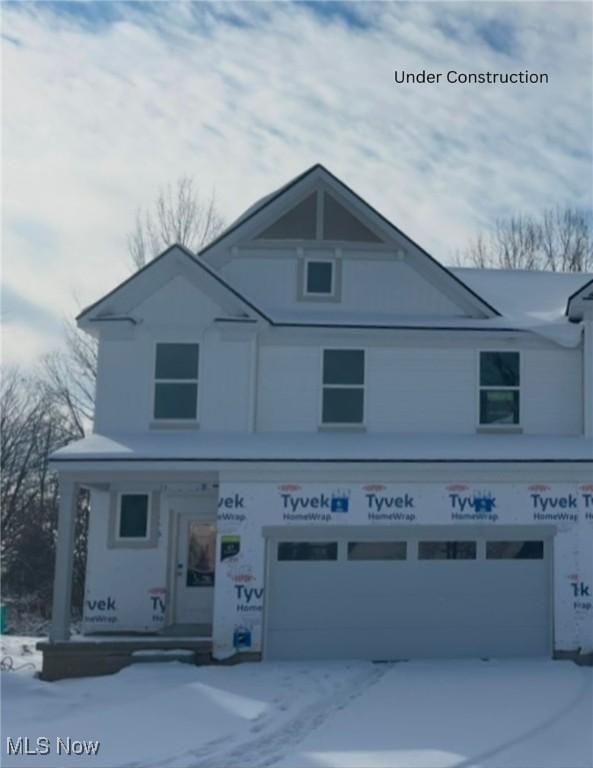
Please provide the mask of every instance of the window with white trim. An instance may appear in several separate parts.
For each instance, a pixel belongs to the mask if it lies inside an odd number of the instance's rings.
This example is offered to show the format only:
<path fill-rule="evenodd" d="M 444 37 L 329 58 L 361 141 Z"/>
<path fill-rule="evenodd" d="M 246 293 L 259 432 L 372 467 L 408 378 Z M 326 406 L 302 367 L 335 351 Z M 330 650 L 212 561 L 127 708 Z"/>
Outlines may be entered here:
<path fill-rule="evenodd" d="M 362 425 L 364 420 L 364 389 L 365 367 L 364 350 L 348 349 L 324 349 L 323 354 L 322 395 L 322 425 Z"/>
<path fill-rule="evenodd" d="M 129 539 L 140 540 L 147 540 L 149 537 L 149 494 L 123 493 L 119 497 L 118 510 L 116 528 L 116 538 L 119 540 Z"/>
<path fill-rule="evenodd" d="M 510 351 L 481 351 L 479 362 L 479 425 L 505 426 L 510 425 L 520 425 L 520 357 L 519 352 Z"/>
<path fill-rule="evenodd" d="M 195 343 L 157 343 L 156 348 L 154 404 L 153 416 L 157 420 L 197 420 L 198 381 L 199 359 L 199 345 Z"/>
<path fill-rule="evenodd" d="M 335 292 L 335 266 L 333 260 L 325 259 L 307 259 L 305 262 L 303 296 L 333 296 Z"/>

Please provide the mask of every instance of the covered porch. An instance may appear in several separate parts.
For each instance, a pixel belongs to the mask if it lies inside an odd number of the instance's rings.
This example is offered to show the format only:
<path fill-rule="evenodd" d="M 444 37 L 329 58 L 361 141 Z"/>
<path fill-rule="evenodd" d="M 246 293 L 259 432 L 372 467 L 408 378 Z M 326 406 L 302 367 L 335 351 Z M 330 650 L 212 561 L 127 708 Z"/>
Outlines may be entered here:
<path fill-rule="evenodd" d="M 52 621 L 48 640 L 37 644 L 43 655 L 42 678 L 46 680 L 113 673 L 133 663 L 163 660 L 176 660 L 197 664 L 212 662 L 212 626 L 218 485 L 218 474 L 188 465 L 180 471 L 144 463 L 90 467 L 86 464 L 59 470 L 60 498 L 53 593 Z M 76 522 L 79 495 L 82 490 L 89 492 L 91 497 L 87 543 L 87 568 L 81 632 L 72 632 L 72 591 Z"/>

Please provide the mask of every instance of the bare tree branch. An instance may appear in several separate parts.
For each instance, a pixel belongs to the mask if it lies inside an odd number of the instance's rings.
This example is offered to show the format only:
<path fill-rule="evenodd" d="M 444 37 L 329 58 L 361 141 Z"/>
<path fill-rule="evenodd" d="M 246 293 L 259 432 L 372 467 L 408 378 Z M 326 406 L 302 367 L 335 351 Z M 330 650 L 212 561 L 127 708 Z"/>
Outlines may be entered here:
<path fill-rule="evenodd" d="M 585 212 L 577 208 L 557 206 L 543 211 L 538 217 L 518 216 L 497 220 L 491 232 L 479 234 L 455 260 L 458 265 L 469 265 L 484 268 L 522 269 L 531 270 L 535 269 L 555 271 L 574 272 L 593 270 L 593 234 L 590 221 Z"/>
<path fill-rule="evenodd" d="M 65 322 L 64 333 L 65 347 L 63 351 L 55 352 L 43 358 L 41 364 L 41 378 L 48 397 L 63 413 L 75 435 L 82 438 L 88 430 L 93 421 L 98 351 L 96 339 L 79 330 L 72 321 Z"/>
<path fill-rule="evenodd" d="M 202 197 L 192 178 L 187 176 L 181 176 L 177 181 L 174 187 L 170 184 L 160 190 L 155 201 L 153 210 L 138 210 L 134 228 L 127 237 L 127 247 L 129 260 L 135 269 L 139 269 L 173 243 L 180 243 L 196 253 L 222 230 L 224 223 L 218 210 L 214 193 L 206 197 Z"/>
<path fill-rule="evenodd" d="M 52 391 L 36 375 L 5 367 L 1 370 L 0 393 L 0 516 L 3 592 L 24 601 L 32 599 L 47 615 L 51 605 L 51 589 L 58 506 L 58 489 L 56 479 L 49 466 L 49 460 L 52 453 L 79 435 L 78 427 L 74 424 L 60 402 L 54 399 Z M 85 552 L 76 540 L 76 559 L 75 601 L 81 604 Z M 77 525 L 77 536 L 81 541 L 86 537 L 84 503 L 82 498 Z"/>

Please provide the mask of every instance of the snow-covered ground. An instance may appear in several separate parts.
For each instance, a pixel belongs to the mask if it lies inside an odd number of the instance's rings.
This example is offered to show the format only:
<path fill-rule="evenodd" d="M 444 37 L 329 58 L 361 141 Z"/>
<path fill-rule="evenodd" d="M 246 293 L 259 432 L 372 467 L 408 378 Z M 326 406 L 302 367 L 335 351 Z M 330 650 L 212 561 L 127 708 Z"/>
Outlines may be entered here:
<path fill-rule="evenodd" d="M 530 661 L 433 661 L 375 665 L 367 662 L 269 663 L 200 668 L 178 662 L 137 664 L 113 676 L 44 683 L 33 677 L 30 669 L 2 673 L 2 766 L 124 766 L 176 768 L 253 768 L 263 766 L 334 768 L 436 768 L 441 766 L 505 768 L 590 768 L 593 764 L 593 670 L 566 662 Z M 38 736 L 48 737 L 52 753 L 46 756 L 7 756 L 7 737 L 30 736 L 30 748 Z M 56 738 L 100 741 L 98 755 L 89 757 L 56 755 Z M 26 645 L 26 637 L 9 641 L 15 647 Z M 16 664 L 29 659 L 31 653 L 14 660 Z"/>
<path fill-rule="evenodd" d="M 48 639 L 45 637 L 37 637 L 14 635 L 0 635 L 0 660 L 3 664 L 3 668 L 13 668 L 20 672 L 32 675 L 41 670 L 42 658 L 42 653 L 36 650 L 36 646 L 37 642 Z"/>

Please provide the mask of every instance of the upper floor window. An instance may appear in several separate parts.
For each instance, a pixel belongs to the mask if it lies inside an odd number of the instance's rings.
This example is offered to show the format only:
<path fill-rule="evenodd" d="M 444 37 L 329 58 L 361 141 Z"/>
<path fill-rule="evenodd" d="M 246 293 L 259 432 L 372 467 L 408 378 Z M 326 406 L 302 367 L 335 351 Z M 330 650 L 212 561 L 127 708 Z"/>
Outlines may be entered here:
<path fill-rule="evenodd" d="M 479 370 L 479 419 L 480 425 L 520 425 L 520 361 L 518 352 L 507 352 L 485 351 L 480 353 Z"/>
<path fill-rule="evenodd" d="M 322 425 L 362 425 L 364 417 L 364 386 L 365 370 L 364 351 L 351 349 L 327 349 L 323 351 L 322 398 Z"/>
<path fill-rule="evenodd" d="M 194 343 L 157 343 L 156 349 L 154 408 L 154 418 L 162 420 L 196 420 L 197 413 L 198 380 L 199 358 L 199 345 Z"/>
<path fill-rule="evenodd" d="M 305 279 L 304 292 L 304 296 L 333 296 L 335 292 L 335 277 L 334 262 L 330 260 L 316 260 L 310 259 L 305 262 L 305 268 L 304 281 Z"/>

